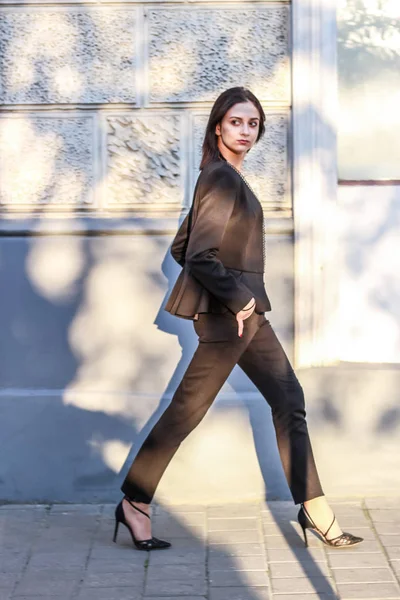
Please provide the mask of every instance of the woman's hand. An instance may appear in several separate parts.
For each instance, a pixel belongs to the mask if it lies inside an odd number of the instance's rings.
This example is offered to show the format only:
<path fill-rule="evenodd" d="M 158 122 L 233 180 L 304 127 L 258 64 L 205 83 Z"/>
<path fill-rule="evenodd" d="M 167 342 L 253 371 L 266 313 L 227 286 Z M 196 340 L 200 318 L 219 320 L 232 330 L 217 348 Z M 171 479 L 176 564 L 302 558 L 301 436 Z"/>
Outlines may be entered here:
<path fill-rule="evenodd" d="M 254 297 L 252 297 L 248 304 L 240 311 L 236 314 L 236 319 L 238 322 L 238 333 L 239 337 L 242 337 L 243 333 L 243 326 L 244 328 L 243 321 L 246 319 L 254 312 L 255 308 L 256 302 Z"/>

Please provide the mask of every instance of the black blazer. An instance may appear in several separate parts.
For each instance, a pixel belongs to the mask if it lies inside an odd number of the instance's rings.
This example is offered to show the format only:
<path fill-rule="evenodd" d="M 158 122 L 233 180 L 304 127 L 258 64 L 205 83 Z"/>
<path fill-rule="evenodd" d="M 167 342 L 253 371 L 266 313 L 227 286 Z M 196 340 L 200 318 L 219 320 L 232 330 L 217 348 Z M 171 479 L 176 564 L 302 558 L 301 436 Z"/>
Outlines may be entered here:
<path fill-rule="evenodd" d="M 172 243 L 171 252 L 173 257 L 183 268 L 170 294 L 164 309 L 175 316 L 194 320 L 196 313 L 222 313 L 230 310 L 235 315 L 247 305 L 253 296 L 256 300 L 255 311 L 261 313 L 272 310 L 265 290 L 263 278 L 264 269 L 263 260 L 263 215 L 262 208 L 258 200 L 237 172 L 222 159 L 210 162 L 201 172 L 196 183 L 191 210 L 182 223 Z"/>

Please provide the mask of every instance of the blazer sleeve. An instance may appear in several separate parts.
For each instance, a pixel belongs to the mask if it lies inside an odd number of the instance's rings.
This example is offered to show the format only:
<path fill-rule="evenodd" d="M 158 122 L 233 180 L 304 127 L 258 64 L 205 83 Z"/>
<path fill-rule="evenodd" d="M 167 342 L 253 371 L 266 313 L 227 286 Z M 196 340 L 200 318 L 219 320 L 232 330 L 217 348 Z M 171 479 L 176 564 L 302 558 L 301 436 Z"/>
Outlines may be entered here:
<path fill-rule="evenodd" d="M 234 208 L 237 190 L 237 184 L 232 174 L 219 169 L 209 175 L 204 183 L 200 192 L 197 215 L 191 231 L 186 252 L 186 261 L 193 276 L 213 295 L 232 312 L 236 314 L 246 306 L 254 294 L 230 272 L 226 269 L 217 256 L 223 239 L 226 228 Z"/>
<path fill-rule="evenodd" d="M 182 222 L 174 239 L 172 243 L 170 251 L 172 256 L 179 265 L 184 266 L 185 262 L 186 245 L 187 245 L 188 230 L 189 212 Z"/>

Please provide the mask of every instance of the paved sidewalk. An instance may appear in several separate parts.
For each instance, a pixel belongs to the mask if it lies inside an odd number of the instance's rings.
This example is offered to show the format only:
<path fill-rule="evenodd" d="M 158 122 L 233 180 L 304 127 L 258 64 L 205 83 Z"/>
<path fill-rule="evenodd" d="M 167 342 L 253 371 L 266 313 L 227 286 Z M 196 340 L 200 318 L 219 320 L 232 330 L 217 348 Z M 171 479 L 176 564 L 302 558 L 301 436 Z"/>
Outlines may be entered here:
<path fill-rule="evenodd" d="M 334 550 L 323 545 L 313 533 L 309 532 L 310 548 L 306 549 L 296 518 L 297 508 L 290 502 L 209 506 L 153 507 L 153 535 L 172 541 L 174 547 L 165 551 L 143 552 L 134 549 L 128 531 L 121 525 L 117 544 L 112 543 L 114 505 L 0 505 L 0 600 L 100 600 L 184 600 L 301 600 L 362 599 L 400 599 L 400 498 L 367 498 L 330 501 L 343 529 L 366 538 L 363 543 L 353 549 Z"/>

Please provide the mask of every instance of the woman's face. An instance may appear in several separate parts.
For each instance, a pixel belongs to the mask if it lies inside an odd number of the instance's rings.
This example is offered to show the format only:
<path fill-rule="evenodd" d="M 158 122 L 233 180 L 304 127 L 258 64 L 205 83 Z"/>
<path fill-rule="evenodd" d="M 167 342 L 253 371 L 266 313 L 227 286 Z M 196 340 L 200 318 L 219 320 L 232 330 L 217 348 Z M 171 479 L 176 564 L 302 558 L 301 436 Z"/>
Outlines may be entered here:
<path fill-rule="evenodd" d="M 215 133 L 218 137 L 218 145 L 220 150 L 227 149 L 235 154 L 244 156 L 255 143 L 256 143 L 260 124 L 260 116 L 258 111 L 252 102 L 248 101 L 242 103 L 238 103 L 231 107 L 224 116 L 221 122 L 216 127 Z"/>

